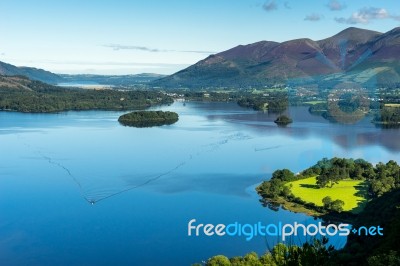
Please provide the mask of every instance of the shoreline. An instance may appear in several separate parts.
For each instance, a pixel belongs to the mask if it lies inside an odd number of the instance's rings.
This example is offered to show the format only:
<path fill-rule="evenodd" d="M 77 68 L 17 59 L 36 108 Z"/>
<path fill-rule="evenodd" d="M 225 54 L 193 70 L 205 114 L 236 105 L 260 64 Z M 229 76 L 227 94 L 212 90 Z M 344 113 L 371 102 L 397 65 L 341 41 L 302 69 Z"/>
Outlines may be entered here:
<path fill-rule="evenodd" d="M 328 212 L 330 211 L 322 212 L 318 212 L 320 211 L 310 209 L 301 204 L 288 201 L 280 197 L 280 198 L 276 199 L 264 198 L 258 194 L 261 198 L 260 200 L 265 207 L 269 207 L 268 204 L 279 204 L 279 208 L 284 209 L 282 210 L 289 211 L 295 213 L 299 213 L 304 214 L 311 217 L 325 220 L 329 220 L 331 222 L 338 222 L 342 223 L 344 222 L 348 223 L 353 224 L 358 216 L 359 215 L 348 211 L 342 211 L 341 213 L 335 212 Z"/>

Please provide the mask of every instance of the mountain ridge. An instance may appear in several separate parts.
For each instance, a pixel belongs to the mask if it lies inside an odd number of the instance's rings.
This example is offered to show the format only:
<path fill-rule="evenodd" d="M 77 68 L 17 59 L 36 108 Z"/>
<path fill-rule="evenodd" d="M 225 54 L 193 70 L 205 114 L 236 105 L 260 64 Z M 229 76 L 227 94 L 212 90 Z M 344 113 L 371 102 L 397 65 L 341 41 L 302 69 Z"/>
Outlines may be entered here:
<path fill-rule="evenodd" d="M 385 33 L 352 27 L 350 27 L 330 37 L 319 40 L 312 40 L 308 38 L 303 38 L 281 42 L 262 41 L 245 45 L 240 45 L 219 53 L 211 55 L 189 67 L 164 78 L 154 81 L 153 85 L 168 87 L 204 88 L 209 87 L 236 87 L 267 86 L 285 83 L 299 83 L 303 84 L 312 83 L 329 86 L 342 82 L 357 82 L 366 86 L 371 86 L 400 84 L 400 28 L 395 28 Z M 367 72 L 372 74 L 366 77 Z"/>
<path fill-rule="evenodd" d="M 56 84 L 62 80 L 62 78 L 58 75 L 48 71 L 42 69 L 30 67 L 19 67 L 3 62 L 0 61 L 0 75 L 9 76 L 25 76 L 29 78 L 29 79 L 36 80 L 52 84 Z"/>
<path fill-rule="evenodd" d="M 102 85 L 125 86 L 141 84 L 145 84 L 151 81 L 165 77 L 165 75 L 150 73 L 146 73 L 126 75 L 108 75 L 86 74 L 56 74 L 42 69 L 31 67 L 18 67 L 14 65 L 0 61 L 0 76 L 24 76 L 30 79 L 54 85 L 62 83 L 94 83 Z"/>

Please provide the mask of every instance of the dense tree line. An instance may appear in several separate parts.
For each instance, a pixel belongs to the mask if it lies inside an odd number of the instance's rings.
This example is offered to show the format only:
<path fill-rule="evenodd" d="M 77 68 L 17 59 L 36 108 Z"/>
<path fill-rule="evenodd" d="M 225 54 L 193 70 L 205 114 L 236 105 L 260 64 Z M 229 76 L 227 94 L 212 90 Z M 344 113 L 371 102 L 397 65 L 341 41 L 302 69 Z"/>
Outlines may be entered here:
<path fill-rule="evenodd" d="M 186 100 L 193 101 L 222 102 L 226 102 L 237 101 L 237 99 L 241 96 L 238 96 L 242 93 L 238 91 L 231 92 L 233 91 L 186 91 L 179 90 L 175 91 L 172 91 L 176 93 L 176 94 L 183 95 Z"/>
<path fill-rule="evenodd" d="M 206 266 L 265 266 L 307 265 L 319 265 L 317 266 L 331 265 L 330 260 L 334 253 L 334 248 L 331 246 L 327 246 L 328 239 L 324 238 L 320 240 L 314 239 L 313 241 L 307 242 L 300 246 L 294 245 L 287 245 L 280 243 L 273 247 L 272 250 L 259 257 L 254 251 L 242 257 L 234 257 L 229 259 L 225 256 L 221 255 L 215 256 L 207 260 Z"/>
<path fill-rule="evenodd" d="M 336 157 L 329 160 L 325 158 L 321 160 L 315 165 L 301 172 L 298 178 L 305 177 L 317 176 L 317 185 L 320 187 L 332 186 L 340 181 L 344 179 L 365 180 L 369 181 L 369 187 L 371 196 L 380 196 L 384 193 L 400 187 L 400 167 L 395 161 L 391 160 L 385 164 L 381 162 L 374 166 L 370 163 L 362 159 L 352 160 L 354 159 L 336 158 Z"/>
<path fill-rule="evenodd" d="M 300 204 L 309 209 L 319 212 L 330 211 L 334 211 L 338 212 L 342 211 L 343 204 L 337 200 L 332 202 L 327 203 L 323 202 L 323 206 L 317 206 L 313 203 L 305 202 L 299 197 L 295 197 L 292 193 L 289 186 L 285 185 L 289 182 L 310 177 L 316 176 L 317 184 L 320 188 L 327 187 L 332 187 L 340 181 L 345 179 L 364 180 L 369 183 L 369 197 L 378 197 L 384 194 L 400 187 L 400 167 L 396 162 L 392 160 L 386 163 L 379 163 L 375 166 L 368 162 L 362 159 L 348 159 L 335 157 L 331 159 L 324 158 L 311 167 L 301 172 L 297 175 L 287 169 L 278 170 L 274 172 L 271 179 L 262 183 L 257 188 L 258 194 L 264 199 L 271 201 L 275 201 L 280 198 L 282 198 L 288 201 Z"/>
<path fill-rule="evenodd" d="M 379 124 L 390 126 L 396 126 L 396 125 L 400 126 L 400 108 L 398 107 L 391 107 L 385 106 L 380 109 L 380 112 L 378 112 L 373 120 L 374 123 Z"/>
<path fill-rule="evenodd" d="M 278 93 L 267 96 L 257 95 L 251 95 L 245 96 L 241 98 L 237 101 L 238 105 L 242 107 L 251 108 L 255 110 L 263 110 L 267 109 L 271 111 L 279 113 L 285 111 L 289 105 L 288 97 L 286 93 Z"/>
<path fill-rule="evenodd" d="M 129 91 L 107 90 L 88 90 L 69 88 L 65 88 L 54 86 L 37 81 L 30 81 L 25 84 L 26 89 L 15 89 L 5 88 L 0 86 L 0 110 L 27 112 L 57 112 L 71 110 L 89 110 L 93 109 L 110 110 L 119 110 L 142 109 L 155 105 L 162 104 L 169 104 L 173 102 L 172 98 L 167 96 L 162 93 L 153 91 Z"/>

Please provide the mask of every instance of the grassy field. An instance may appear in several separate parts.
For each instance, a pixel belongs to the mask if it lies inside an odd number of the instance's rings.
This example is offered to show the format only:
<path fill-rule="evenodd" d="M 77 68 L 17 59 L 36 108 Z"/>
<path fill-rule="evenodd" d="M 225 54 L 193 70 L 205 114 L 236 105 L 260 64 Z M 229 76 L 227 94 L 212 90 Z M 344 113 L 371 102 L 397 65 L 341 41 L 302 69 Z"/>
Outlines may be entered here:
<path fill-rule="evenodd" d="M 387 103 L 389 104 L 385 104 L 385 107 L 400 107 L 400 104 L 393 104 L 395 103 L 391 104 Z"/>
<path fill-rule="evenodd" d="M 339 182 L 339 184 L 335 184 L 332 188 L 319 188 L 316 184 L 316 177 L 311 177 L 304 179 L 290 182 L 286 185 L 291 186 L 291 190 L 294 195 L 298 197 L 307 202 L 311 202 L 319 206 L 322 206 L 322 199 L 327 196 L 329 196 L 334 200 L 338 199 L 343 200 L 346 204 L 342 207 L 346 211 L 351 211 L 357 213 L 361 211 L 366 203 L 367 189 L 364 181 L 358 180 L 344 180 Z"/>

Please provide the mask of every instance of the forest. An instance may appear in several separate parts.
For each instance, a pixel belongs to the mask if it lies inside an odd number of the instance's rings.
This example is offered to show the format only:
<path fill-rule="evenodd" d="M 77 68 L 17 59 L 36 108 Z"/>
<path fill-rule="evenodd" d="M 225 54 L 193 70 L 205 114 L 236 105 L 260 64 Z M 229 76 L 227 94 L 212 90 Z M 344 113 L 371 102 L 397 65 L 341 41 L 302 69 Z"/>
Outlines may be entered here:
<path fill-rule="evenodd" d="M 43 83 L 39 81 L 32 81 L 20 76 L 18 87 L 12 88 L 8 85 L 2 87 L 3 79 L 11 80 L 7 78 L 0 77 L 0 110 L 5 111 L 30 112 L 35 113 L 47 113 L 74 110 L 124 110 L 144 109 L 154 105 L 169 104 L 173 103 L 173 99 L 163 93 L 155 91 L 142 91 L 138 90 L 132 91 L 110 90 L 88 90 L 77 88 L 67 88 L 55 86 Z"/>

